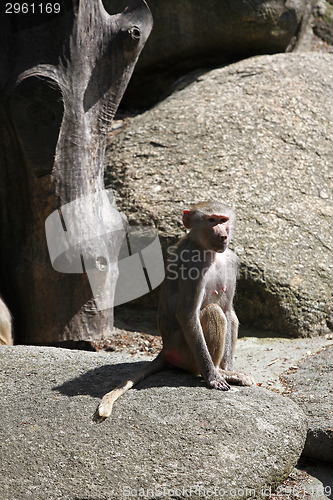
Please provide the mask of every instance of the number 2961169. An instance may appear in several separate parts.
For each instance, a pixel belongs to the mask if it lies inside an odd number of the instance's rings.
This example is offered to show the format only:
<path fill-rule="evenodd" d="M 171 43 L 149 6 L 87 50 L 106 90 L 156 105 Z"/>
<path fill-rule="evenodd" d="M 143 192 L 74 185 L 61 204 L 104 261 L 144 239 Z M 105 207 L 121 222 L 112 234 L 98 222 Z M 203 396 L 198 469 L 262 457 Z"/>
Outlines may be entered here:
<path fill-rule="evenodd" d="M 46 2 L 48 3 L 40 2 L 26 2 L 22 3 L 14 2 L 6 2 L 5 7 L 5 13 L 8 14 L 59 14 L 61 10 L 61 6 L 60 3 L 56 3 Z"/>

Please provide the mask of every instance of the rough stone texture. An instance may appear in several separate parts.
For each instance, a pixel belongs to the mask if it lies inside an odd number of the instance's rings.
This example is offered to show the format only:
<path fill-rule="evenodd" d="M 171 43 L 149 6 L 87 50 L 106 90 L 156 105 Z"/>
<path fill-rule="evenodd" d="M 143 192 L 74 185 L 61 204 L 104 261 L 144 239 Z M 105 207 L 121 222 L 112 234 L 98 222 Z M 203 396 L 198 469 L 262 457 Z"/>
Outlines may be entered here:
<path fill-rule="evenodd" d="M 154 27 L 149 40 L 141 56 L 125 97 L 127 105 L 144 108 L 152 102 L 158 100 L 174 80 L 188 71 L 203 65 L 220 64 L 260 54 L 283 52 L 296 46 L 309 26 L 314 0 L 254 0 L 250 1 L 238 0 L 148 0 L 154 19 Z M 104 0 L 104 4 L 111 14 L 121 11 L 124 4 L 122 0 Z"/>
<path fill-rule="evenodd" d="M 308 417 L 309 427 L 305 448 L 303 454 L 308 457 L 318 460 L 329 462 L 333 462 L 333 382 L 332 378 L 333 368 L 333 346 L 330 346 L 300 362 L 297 371 L 283 375 L 283 382 L 290 390 L 290 397 L 301 407 Z"/>
<path fill-rule="evenodd" d="M 242 263 L 236 310 L 242 324 L 294 336 L 327 333 L 333 324 L 331 279 L 333 267 L 332 252 L 332 228 L 333 222 L 332 189 L 333 185 L 332 156 L 333 124 L 332 118 L 333 98 L 333 56 L 329 54 L 299 53 L 256 57 L 202 75 L 149 111 L 133 119 L 130 125 L 113 139 L 106 154 L 106 184 L 114 188 L 119 199 L 119 206 L 129 217 L 131 223 L 155 224 L 165 247 L 183 233 L 181 225 L 181 212 L 189 203 L 211 197 L 236 206 L 237 220 L 234 248 Z"/>
<path fill-rule="evenodd" d="M 293 370 L 301 360 L 308 357 L 329 346 L 333 347 L 333 341 L 322 337 L 302 338 L 275 338 L 244 336 L 237 341 L 234 364 L 236 370 L 252 374 L 256 382 L 265 387 L 269 388 L 282 394 L 286 393 L 285 381 L 280 379 L 281 375 L 285 376 L 286 372 L 293 374 Z M 328 366 L 323 377 L 323 385 L 327 382 L 331 374 Z M 316 394 L 316 386 L 315 382 L 311 387 L 312 394 Z M 329 414 L 329 408 L 325 407 L 326 414 Z M 331 383 L 326 383 L 329 388 Z M 242 329 L 242 333 L 248 333 Z"/>
<path fill-rule="evenodd" d="M 0 500 L 34 500 L 66 498 L 118 499 L 141 488 L 152 489 L 144 498 L 154 498 L 165 487 L 166 494 L 157 497 L 162 499 L 171 498 L 170 489 L 193 487 L 191 498 L 200 498 L 193 490 L 200 487 L 199 494 L 211 487 L 226 490 L 218 498 L 245 498 L 245 488 L 256 489 L 256 498 L 262 498 L 262 491 L 279 484 L 291 471 L 303 449 L 307 426 L 304 414 L 292 401 L 258 387 L 234 389 L 226 393 L 207 389 L 199 379 L 179 371 L 161 372 L 128 393 L 115 405 L 112 418 L 100 425 L 93 424 L 91 417 L 101 395 L 138 365 L 128 355 L 72 351 L 61 349 L 16 346 L 1 348 L 1 427 Z M 184 498 L 178 491 L 173 498 Z"/>
<path fill-rule="evenodd" d="M 329 44 L 333 45 L 333 0 L 323 1 L 325 0 L 319 0 L 318 5 L 315 10 L 314 24 L 313 29 L 315 34 Z"/>

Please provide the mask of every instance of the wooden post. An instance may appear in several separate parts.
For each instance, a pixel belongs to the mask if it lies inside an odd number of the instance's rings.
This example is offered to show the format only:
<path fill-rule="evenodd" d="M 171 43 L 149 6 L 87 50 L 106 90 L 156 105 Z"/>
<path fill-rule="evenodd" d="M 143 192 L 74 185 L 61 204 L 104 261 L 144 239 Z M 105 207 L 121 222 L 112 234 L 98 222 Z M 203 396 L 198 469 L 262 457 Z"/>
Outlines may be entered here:
<path fill-rule="evenodd" d="M 140 53 L 152 29 L 152 17 L 145 0 L 131 0 L 129 6 L 120 14 L 110 16 L 104 8 L 101 0 L 62 0 L 49 3 L 49 11 L 39 11 L 46 3 L 27 3 L 28 12 L 0 14 L 0 189 L 0 278 L 0 287 L 14 316 L 16 341 L 20 343 L 51 344 L 98 340 L 107 337 L 113 327 L 113 308 L 98 311 L 86 273 L 60 273 L 52 268 L 45 235 L 45 222 L 48 216 L 65 205 L 78 199 L 91 201 L 78 203 L 71 229 L 78 241 L 89 241 L 85 262 L 90 258 L 92 265 L 105 264 L 109 250 L 105 242 L 91 238 L 99 212 L 95 196 L 104 189 L 103 174 L 105 144 L 111 123 Z M 117 270 L 110 266 L 110 282 L 115 286 Z M 120 240 L 114 237 L 112 253 L 117 252 Z"/>

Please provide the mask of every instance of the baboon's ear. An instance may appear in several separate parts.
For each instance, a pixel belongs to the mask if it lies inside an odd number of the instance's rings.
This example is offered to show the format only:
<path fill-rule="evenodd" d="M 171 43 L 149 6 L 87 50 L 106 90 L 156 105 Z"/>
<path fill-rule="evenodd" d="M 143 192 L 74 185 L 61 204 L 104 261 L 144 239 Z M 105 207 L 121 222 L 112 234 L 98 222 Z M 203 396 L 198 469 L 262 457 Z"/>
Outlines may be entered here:
<path fill-rule="evenodd" d="M 186 209 L 186 210 L 183 211 L 183 215 L 182 220 L 185 227 L 185 228 L 190 229 L 192 228 L 193 224 L 193 218 L 194 212 Z"/>

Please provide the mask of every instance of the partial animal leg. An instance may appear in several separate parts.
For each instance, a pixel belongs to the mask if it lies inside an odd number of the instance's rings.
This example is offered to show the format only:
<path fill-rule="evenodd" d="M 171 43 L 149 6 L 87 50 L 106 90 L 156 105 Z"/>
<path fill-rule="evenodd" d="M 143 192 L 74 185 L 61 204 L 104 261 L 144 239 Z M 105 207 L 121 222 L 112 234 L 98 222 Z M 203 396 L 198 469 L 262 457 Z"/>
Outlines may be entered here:
<path fill-rule="evenodd" d="M 233 370 L 233 360 L 238 333 L 239 322 L 237 316 L 233 310 L 230 314 L 230 340 L 231 344 L 225 350 L 229 350 L 229 356 L 225 351 L 220 364 L 220 372 L 230 384 L 237 385 L 246 386 L 250 386 L 254 384 L 254 380 L 252 376 L 245 374 L 241 372 L 237 372 Z"/>
<path fill-rule="evenodd" d="M 218 369 L 221 362 L 225 348 L 227 328 L 227 319 L 220 306 L 213 303 L 208 305 L 200 311 L 200 320 L 207 347 L 212 359 L 214 366 Z M 224 390 L 229 390 L 230 388 L 228 381 L 222 373 L 224 381 L 219 383 L 219 389 Z"/>

